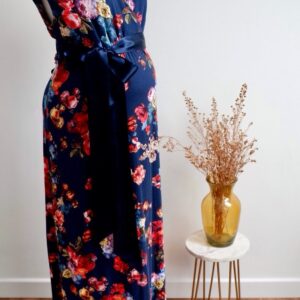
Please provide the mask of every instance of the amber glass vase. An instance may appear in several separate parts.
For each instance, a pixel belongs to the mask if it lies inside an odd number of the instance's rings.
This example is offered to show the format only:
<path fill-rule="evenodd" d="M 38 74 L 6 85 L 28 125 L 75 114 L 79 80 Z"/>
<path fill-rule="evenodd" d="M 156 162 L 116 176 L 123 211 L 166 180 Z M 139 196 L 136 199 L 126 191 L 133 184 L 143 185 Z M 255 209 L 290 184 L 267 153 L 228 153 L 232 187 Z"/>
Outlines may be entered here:
<path fill-rule="evenodd" d="M 203 198 L 201 205 L 201 210 L 203 227 L 209 244 L 216 247 L 226 247 L 233 243 L 238 230 L 241 206 L 239 200 L 232 190 L 237 180 L 229 184 L 213 183 L 207 178 L 208 183 L 211 191 Z"/>

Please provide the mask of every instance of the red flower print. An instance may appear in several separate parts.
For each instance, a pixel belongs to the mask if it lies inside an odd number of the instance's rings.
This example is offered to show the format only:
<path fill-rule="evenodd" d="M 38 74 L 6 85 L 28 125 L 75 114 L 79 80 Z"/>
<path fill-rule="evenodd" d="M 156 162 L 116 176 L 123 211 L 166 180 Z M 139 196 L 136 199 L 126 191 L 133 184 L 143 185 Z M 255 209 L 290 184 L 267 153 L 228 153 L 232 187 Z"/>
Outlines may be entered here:
<path fill-rule="evenodd" d="M 79 101 L 80 95 L 79 89 L 77 88 L 76 88 L 72 91 L 74 92 L 70 95 L 69 91 L 65 91 L 60 94 L 60 99 L 63 104 L 69 109 L 74 109 L 77 105 Z"/>
<path fill-rule="evenodd" d="M 46 140 L 49 141 L 53 141 L 53 137 L 50 131 L 48 131 L 44 129 L 43 131 L 43 135 Z"/>
<path fill-rule="evenodd" d="M 135 269 L 134 269 L 130 271 L 127 276 L 127 281 L 130 283 L 136 282 L 138 285 L 143 286 L 147 285 L 147 275 L 144 273 L 140 273 Z"/>
<path fill-rule="evenodd" d="M 74 191 L 69 190 L 69 191 L 66 192 L 66 199 L 70 201 L 71 200 L 73 199 L 75 195 Z"/>
<path fill-rule="evenodd" d="M 133 173 L 131 169 L 131 175 L 134 182 L 139 185 L 142 183 L 145 177 L 146 171 L 147 170 L 143 168 L 145 167 L 141 164 L 142 165 L 137 166 L 134 171 Z"/>
<path fill-rule="evenodd" d="M 81 135 L 84 135 L 88 130 L 88 114 L 85 112 L 78 112 L 76 113 L 75 113 L 71 121 L 68 122 L 67 127 L 68 131 L 72 133 L 77 133 Z"/>
<path fill-rule="evenodd" d="M 75 295 L 79 294 L 78 293 L 76 286 L 74 284 L 70 284 L 70 291 Z"/>
<path fill-rule="evenodd" d="M 61 227 L 63 225 L 64 221 L 64 214 L 62 213 L 63 212 L 57 209 L 54 214 L 54 220 L 57 225 L 57 226 Z"/>
<path fill-rule="evenodd" d="M 65 69 L 64 65 L 63 63 L 59 63 L 56 68 L 55 68 L 51 77 L 51 83 L 54 94 L 58 94 L 59 89 L 62 85 L 69 77 L 69 71 Z"/>
<path fill-rule="evenodd" d="M 90 155 L 90 146 L 89 131 L 87 131 L 83 136 L 82 134 L 83 144 L 83 149 L 86 155 Z"/>
<path fill-rule="evenodd" d="M 143 124 L 148 118 L 148 113 L 147 109 L 144 104 L 145 103 L 142 103 L 135 108 L 135 112 L 137 116 L 137 117 Z"/>
<path fill-rule="evenodd" d="M 46 197 L 51 198 L 53 196 L 52 189 L 52 184 L 50 175 L 49 170 L 49 161 L 47 157 L 44 157 L 44 174 L 45 174 L 44 178 L 44 182 Z"/>
<path fill-rule="evenodd" d="M 93 47 L 94 43 L 92 40 L 86 37 L 83 37 L 82 40 L 82 44 L 86 47 L 90 48 Z"/>
<path fill-rule="evenodd" d="M 130 144 L 129 147 L 129 152 L 132 153 L 136 153 L 138 150 L 137 146 L 132 144 Z"/>
<path fill-rule="evenodd" d="M 77 255 L 77 253 L 68 245 L 66 248 L 68 254 L 70 259 L 68 263 L 68 266 L 74 275 L 79 275 L 83 278 L 86 278 L 86 274 L 95 268 L 95 261 L 97 260 L 97 256 L 95 254 L 91 253 L 90 253 L 86 255 Z"/>
<path fill-rule="evenodd" d="M 86 190 L 91 190 L 92 188 L 92 178 L 90 177 L 88 178 L 87 178 L 86 182 L 84 187 L 85 187 Z"/>
<path fill-rule="evenodd" d="M 152 222 L 152 244 L 155 245 L 155 244 L 161 247 L 163 246 L 163 235 L 162 220 L 157 220 Z"/>
<path fill-rule="evenodd" d="M 113 268 L 117 271 L 122 272 L 120 273 L 125 273 L 129 268 L 128 264 L 127 264 L 124 262 L 122 260 L 119 256 L 116 256 L 114 259 L 114 263 Z"/>
<path fill-rule="evenodd" d="M 54 242 L 55 241 L 57 237 L 56 234 L 56 230 L 55 226 L 51 226 L 48 232 L 47 233 L 47 240 L 50 241 Z"/>
<path fill-rule="evenodd" d="M 116 28 L 120 29 L 123 23 L 123 19 L 121 14 L 115 14 L 113 21 L 114 24 Z"/>
<path fill-rule="evenodd" d="M 83 149 L 86 155 L 90 155 L 90 141 L 89 137 L 88 118 L 88 113 L 86 112 L 78 112 L 74 114 L 72 119 L 67 123 L 67 127 L 68 131 L 72 133 L 79 133 L 83 141 Z"/>
<path fill-rule="evenodd" d="M 96 277 L 90 277 L 88 280 L 88 284 L 97 291 L 100 292 L 105 291 L 109 283 L 106 277 L 102 276 L 98 281 Z"/>
<path fill-rule="evenodd" d="M 68 10 L 70 11 L 74 6 L 74 5 L 72 0 L 58 0 L 58 5 L 64 9 L 64 10 Z"/>
<path fill-rule="evenodd" d="M 125 292 L 125 288 L 123 283 L 113 283 L 111 289 L 110 293 L 113 294 L 124 294 Z M 126 299 L 125 297 L 124 299 Z M 117 298 L 116 300 L 118 300 Z"/>
<path fill-rule="evenodd" d="M 128 119 L 128 129 L 129 131 L 134 132 L 135 131 L 137 127 L 137 123 L 135 118 L 134 116 L 130 116 Z"/>
<path fill-rule="evenodd" d="M 53 199 L 52 202 L 48 202 L 46 206 L 46 209 L 47 215 L 54 215 L 56 210 L 57 210 L 57 203 L 55 199 Z"/>
<path fill-rule="evenodd" d="M 82 237 L 83 242 L 85 242 L 85 243 L 91 240 L 92 234 L 90 229 L 86 229 L 83 234 Z"/>
<path fill-rule="evenodd" d="M 153 177 L 152 178 L 152 183 L 155 187 L 159 189 L 161 186 L 161 179 L 160 174 L 158 174 Z"/>
<path fill-rule="evenodd" d="M 49 257 L 49 262 L 52 263 L 56 262 L 58 257 L 57 253 L 51 253 L 47 256 Z"/>
<path fill-rule="evenodd" d="M 76 13 L 71 12 L 69 9 L 66 9 L 62 12 L 61 17 L 62 19 L 65 24 L 71 29 L 75 29 L 80 28 L 81 24 L 81 20 L 78 14 Z"/>
<path fill-rule="evenodd" d="M 166 294 L 164 290 L 159 291 L 157 292 L 157 296 L 158 300 L 162 300 L 166 299 Z"/>
<path fill-rule="evenodd" d="M 136 18 L 137 22 L 141 24 L 143 19 L 143 15 L 141 13 L 137 12 L 135 16 L 136 16 Z"/>
<path fill-rule="evenodd" d="M 147 135 L 149 135 L 150 131 L 150 127 L 151 129 L 150 125 L 147 125 L 145 129 Z"/>
<path fill-rule="evenodd" d="M 139 240 L 144 233 L 143 228 L 138 228 L 137 231 L 137 237 Z"/>

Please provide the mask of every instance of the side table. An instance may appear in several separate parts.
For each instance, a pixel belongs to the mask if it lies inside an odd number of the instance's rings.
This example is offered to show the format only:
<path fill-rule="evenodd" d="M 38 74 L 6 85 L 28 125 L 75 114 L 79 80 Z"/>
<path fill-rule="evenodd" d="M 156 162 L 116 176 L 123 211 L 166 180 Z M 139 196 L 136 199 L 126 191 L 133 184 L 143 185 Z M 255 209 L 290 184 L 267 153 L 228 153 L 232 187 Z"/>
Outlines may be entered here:
<path fill-rule="evenodd" d="M 194 268 L 191 300 L 196 300 L 198 292 L 200 275 L 202 270 L 203 292 L 203 300 L 206 296 L 205 287 L 205 282 L 206 262 L 212 262 L 212 267 L 208 297 L 209 300 L 211 296 L 212 286 L 214 277 L 215 267 L 217 270 L 218 294 L 220 300 L 221 298 L 220 267 L 219 263 L 228 262 L 229 264 L 229 270 L 228 299 L 231 299 L 231 284 L 232 272 L 233 270 L 234 278 L 236 299 L 241 299 L 240 274 L 240 259 L 249 249 L 250 243 L 247 237 L 240 233 L 238 233 L 232 245 L 225 247 L 212 247 L 207 241 L 203 229 L 191 234 L 185 241 L 185 247 L 190 254 L 194 256 L 195 259 Z"/>

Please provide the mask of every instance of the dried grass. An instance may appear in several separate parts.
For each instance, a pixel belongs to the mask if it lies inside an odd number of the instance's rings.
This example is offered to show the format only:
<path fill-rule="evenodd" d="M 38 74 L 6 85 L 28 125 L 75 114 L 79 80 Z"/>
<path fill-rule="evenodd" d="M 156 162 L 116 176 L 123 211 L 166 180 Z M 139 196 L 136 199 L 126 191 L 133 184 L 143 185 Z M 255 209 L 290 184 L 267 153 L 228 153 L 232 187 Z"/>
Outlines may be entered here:
<path fill-rule="evenodd" d="M 220 115 L 218 109 L 216 100 L 212 97 L 211 111 L 208 117 L 203 113 L 199 112 L 192 99 L 184 91 L 183 94 L 189 117 L 189 124 L 187 134 L 192 143 L 187 146 L 183 145 L 175 138 L 171 136 L 159 136 L 159 144 L 169 152 L 180 151 L 184 151 L 186 158 L 213 183 L 229 184 L 233 182 L 237 179 L 239 173 L 243 172 L 245 164 L 257 162 L 253 158 L 254 153 L 259 149 L 255 147 L 257 140 L 248 138 L 247 132 L 253 123 L 251 122 L 245 129 L 241 129 L 241 124 L 246 114 L 244 111 L 247 89 L 247 85 L 243 83 L 238 97 L 235 102 L 231 107 L 232 115 Z"/>

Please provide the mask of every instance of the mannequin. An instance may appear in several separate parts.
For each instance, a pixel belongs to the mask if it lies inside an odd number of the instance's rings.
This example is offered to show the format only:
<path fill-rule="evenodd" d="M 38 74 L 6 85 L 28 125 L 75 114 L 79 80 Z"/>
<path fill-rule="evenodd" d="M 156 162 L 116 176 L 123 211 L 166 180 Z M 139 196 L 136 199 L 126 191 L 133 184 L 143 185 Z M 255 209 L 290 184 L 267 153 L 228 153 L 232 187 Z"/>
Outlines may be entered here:
<path fill-rule="evenodd" d="M 54 18 L 50 5 L 48 1 L 49 0 L 41 0 L 42 3 L 44 7 L 50 21 L 52 24 L 52 22 Z"/>
<path fill-rule="evenodd" d="M 161 188 L 159 171 L 160 163 L 158 148 L 158 125 L 156 110 L 156 74 L 150 55 L 147 50 L 143 31 L 146 17 L 147 0 L 33 0 L 54 43 L 55 54 L 51 59 L 54 67 L 45 83 L 41 100 L 43 133 L 44 193 L 46 235 L 52 298 L 70 300 L 88 293 L 90 299 L 136 299 L 140 300 L 165 299 L 164 279 L 165 275 Z"/>

